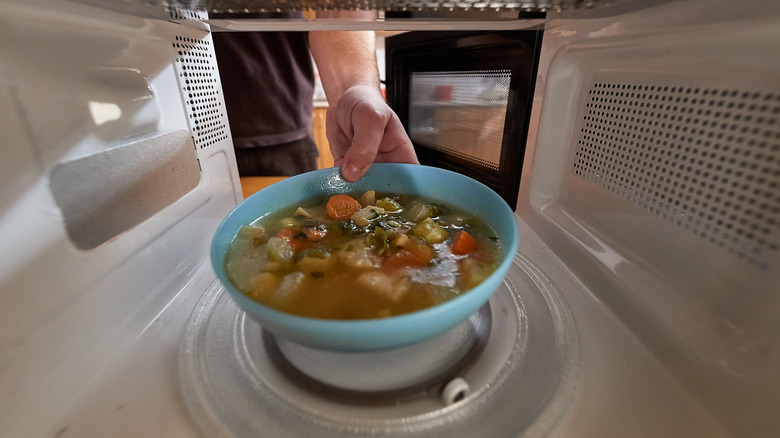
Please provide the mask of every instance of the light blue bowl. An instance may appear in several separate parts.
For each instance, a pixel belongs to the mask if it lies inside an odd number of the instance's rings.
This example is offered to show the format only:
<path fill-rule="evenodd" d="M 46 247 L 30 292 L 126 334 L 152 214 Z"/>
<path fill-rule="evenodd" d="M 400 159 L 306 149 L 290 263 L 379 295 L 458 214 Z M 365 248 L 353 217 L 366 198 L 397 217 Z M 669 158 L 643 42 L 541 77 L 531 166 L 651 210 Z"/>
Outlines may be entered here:
<path fill-rule="evenodd" d="M 339 168 L 317 170 L 285 179 L 254 194 L 242 202 L 222 221 L 213 238 L 211 248 L 212 263 L 218 277 L 238 305 L 265 329 L 287 340 L 315 348 L 343 351 L 376 351 L 403 347 L 427 340 L 458 325 L 484 304 L 501 283 L 511 264 L 519 242 L 518 228 L 514 214 L 505 201 L 485 185 L 461 174 L 438 168 L 419 165 L 399 164 L 374 164 L 363 178 L 353 184 L 342 179 Z M 281 208 L 318 196 L 328 196 L 339 193 L 362 192 L 366 190 L 410 194 L 436 199 L 462 208 L 479 217 L 495 231 L 502 245 L 501 263 L 495 272 L 478 286 L 455 298 L 434 307 L 393 317 L 363 320 L 330 320 L 297 316 L 274 310 L 249 298 L 235 288 L 227 279 L 224 267 L 224 260 L 228 246 L 241 226 Z"/>

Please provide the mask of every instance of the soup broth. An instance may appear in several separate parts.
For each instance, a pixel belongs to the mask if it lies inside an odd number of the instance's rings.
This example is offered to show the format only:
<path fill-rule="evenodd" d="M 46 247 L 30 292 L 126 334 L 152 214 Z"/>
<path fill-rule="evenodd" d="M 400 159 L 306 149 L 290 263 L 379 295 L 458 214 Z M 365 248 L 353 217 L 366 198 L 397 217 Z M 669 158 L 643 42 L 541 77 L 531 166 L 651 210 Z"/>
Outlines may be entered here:
<path fill-rule="evenodd" d="M 479 284 L 498 267 L 500 244 L 495 234 L 486 224 L 467 212 L 434 200 L 389 193 L 383 195 L 371 191 L 361 194 L 345 194 L 313 199 L 261 217 L 240 229 L 228 249 L 225 262 L 226 273 L 232 284 L 249 297 L 271 308 L 302 316 L 331 319 L 365 319 L 392 316 L 420 310 L 451 299 Z"/>

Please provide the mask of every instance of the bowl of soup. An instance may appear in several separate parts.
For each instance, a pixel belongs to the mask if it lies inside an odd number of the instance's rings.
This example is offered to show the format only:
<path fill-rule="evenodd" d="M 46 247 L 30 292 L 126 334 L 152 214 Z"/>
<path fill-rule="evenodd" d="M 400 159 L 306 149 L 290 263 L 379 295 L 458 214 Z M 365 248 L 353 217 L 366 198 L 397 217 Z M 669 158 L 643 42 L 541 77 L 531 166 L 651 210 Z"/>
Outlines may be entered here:
<path fill-rule="evenodd" d="M 233 209 L 220 224 L 211 243 L 211 258 L 215 273 L 237 305 L 269 332 L 288 341 L 319 349 L 360 352 L 395 349 L 423 342 L 452 329 L 484 305 L 503 280 L 513 260 L 519 238 L 515 215 L 506 202 L 486 185 L 458 173 L 427 165 L 375 164 L 357 183 L 344 181 L 338 168 L 322 169 L 284 179 L 253 194 Z"/>

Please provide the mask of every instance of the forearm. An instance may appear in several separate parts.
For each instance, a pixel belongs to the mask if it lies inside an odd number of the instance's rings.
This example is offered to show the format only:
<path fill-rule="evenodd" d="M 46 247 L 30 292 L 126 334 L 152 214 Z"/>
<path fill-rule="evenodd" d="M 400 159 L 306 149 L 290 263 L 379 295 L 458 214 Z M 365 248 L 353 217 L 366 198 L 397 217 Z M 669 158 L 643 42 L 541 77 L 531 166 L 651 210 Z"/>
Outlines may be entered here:
<path fill-rule="evenodd" d="M 329 105 L 326 120 L 327 136 L 335 164 L 341 167 L 344 180 L 355 181 L 364 175 L 373 162 L 387 162 L 418 163 L 413 147 L 398 117 L 387 104 L 380 92 L 378 72 L 373 32 L 318 31 L 309 33 L 310 49 L 317 65 Z"/>
<path fill-rule="evenodd" d="M 351 87 L 358 85 L 364 85 L 373 87 L 379 91 L 379 76 L 376 58 L 374 32 L 370 31 L 313 31 L 308 33 L 311 52 L 317 66 L 326 96 L 330 105 L 334 106 L 342 95 Z"/>

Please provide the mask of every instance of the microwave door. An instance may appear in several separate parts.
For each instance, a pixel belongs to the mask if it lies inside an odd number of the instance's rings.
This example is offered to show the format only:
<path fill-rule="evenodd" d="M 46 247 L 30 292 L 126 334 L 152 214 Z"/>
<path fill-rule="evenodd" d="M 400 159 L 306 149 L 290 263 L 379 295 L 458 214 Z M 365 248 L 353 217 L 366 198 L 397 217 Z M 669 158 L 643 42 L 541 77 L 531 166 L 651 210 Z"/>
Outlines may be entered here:
<path fill-rule="evenodd" d="M 542 30 L 520 30 L 487 32 L 411 32 L 386 38 L 385 48 L 388 101 L 406 128 L 421 163 L 457 171 L 476 179 L 499 193 L 514 210 L 516 205 L 527 137 L 542 36 Z"/>

